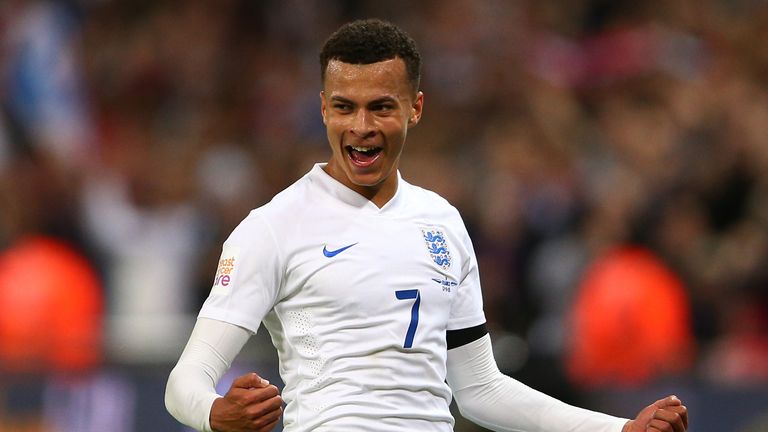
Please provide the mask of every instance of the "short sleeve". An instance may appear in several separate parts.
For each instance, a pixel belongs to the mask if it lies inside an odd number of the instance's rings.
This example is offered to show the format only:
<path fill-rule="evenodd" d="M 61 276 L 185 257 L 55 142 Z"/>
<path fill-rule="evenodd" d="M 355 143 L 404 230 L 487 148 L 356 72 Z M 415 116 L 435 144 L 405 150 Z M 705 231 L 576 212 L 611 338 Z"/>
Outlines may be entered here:
<path fill-rule="evenodd" d="M 464 224 L 459 217 L 457 230 L 462 255 L 461 266 L 461 275 L 456 298 L 452 304 L 447 330 L 457 330 L 476 326 L 484 323 L 485 319 L 478 266 L 473 246 Z"/>
<path fill-rule="evenodd" d="M 264 317 L 272 308 L 280 288 L 282 279 L 282 268 L 279 248 L 267 220 L 256 209 L 234 230 L 223 246 L 210 293 L 203 305 L 199 314 L 199 318 L 211 318 L 243 327 L 255 333 Z"/>

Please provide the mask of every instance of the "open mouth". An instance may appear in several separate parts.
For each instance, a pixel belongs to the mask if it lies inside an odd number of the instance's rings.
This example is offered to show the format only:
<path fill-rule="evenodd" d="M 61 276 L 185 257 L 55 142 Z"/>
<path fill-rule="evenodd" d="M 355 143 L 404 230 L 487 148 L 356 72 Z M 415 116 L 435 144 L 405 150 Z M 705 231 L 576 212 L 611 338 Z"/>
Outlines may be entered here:
<path fill-rule="evenodd" d="M 377 160 L 383 149 L 379 147 L 346 146 L 346 150 L 351 161 L 356 165 L 362 167 L 367 167 L 373 164 Z"/>

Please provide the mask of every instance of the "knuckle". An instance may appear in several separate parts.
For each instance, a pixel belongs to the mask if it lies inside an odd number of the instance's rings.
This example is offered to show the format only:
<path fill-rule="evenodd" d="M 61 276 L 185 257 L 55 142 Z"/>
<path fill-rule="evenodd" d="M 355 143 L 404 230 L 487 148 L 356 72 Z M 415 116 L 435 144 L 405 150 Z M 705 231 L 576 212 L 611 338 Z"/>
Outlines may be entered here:
<path fill-rule="evenodd" d="M 264 402 L 252 405 L 247 408 L 247 413 L 250 418 L 254 419 L 266 416 L 279 408 L 279 405 L 275 404 L 272 400 L 264 401 Z"/>
<path fill-rule="evenodd" d="M 282 410 L 274 410 L 263 413 L 265 414 L 252 419 L 252 426 L 259 428 L 269 427 L 267 426 L 273 425 L 277 422 L 282 414 Z"/>
<path fill-rule="evenodd" d="M 254 422 L 258 421 L 264 414 L 264 408 L 258 405 L 253 405 L 255 406 L 248 407 L 246 410 L 246 414 L 249 419 L 254 420 Z"/>
<path fill-rule="evenodd" d="M 263 428 L 273 423 L 274 423 L 277 418 L 273 416 L 264 416 L 254 420 L 253 424 L 254 426 L 259 428 Z"/>
<path fill-rule="evenodd" d="M 273 412 L 281 408 L 281 402 L 276 399 L 271 399 L 265 403 L 265 406 L 264 411 L 267 412 Z"/>
<path fill-rule="evenodd" d="M 243 401 L 248 405 L 252 405 L 256 404 L 259 400 L 258 394 L 254 392 L 248 392 L 247 394 L 243 395 Z"/>
<path fill-rule="evenodd" d="M 248 398 L 248 394 L 240 389 L 233 389 L 225 395 L 225 399 L 226 399 L 234 403 L 241 403 L 246 402 Z"/>

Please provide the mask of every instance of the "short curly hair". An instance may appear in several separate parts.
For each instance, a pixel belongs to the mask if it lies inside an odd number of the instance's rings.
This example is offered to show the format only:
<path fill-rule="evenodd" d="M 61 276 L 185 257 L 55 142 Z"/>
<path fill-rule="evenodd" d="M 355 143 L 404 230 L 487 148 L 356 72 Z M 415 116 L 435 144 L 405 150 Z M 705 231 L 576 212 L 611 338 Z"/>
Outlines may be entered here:
<path fill-rule="evenodd" d="M 326 40 L 319 55 L 321 70 L 321 79 L 324 83 L 328 63 L 332 60 L 338 60 L 345 63 L 354 64 L 369 64 L 400 57 L 405 64 L 410 86 L 415 93 L 419 88 L 421 64 L 421 57 L 414 40 L 400 28 L 389 22 L 378 19 L 366 19 L 353 21 L 343 25 Z"/>

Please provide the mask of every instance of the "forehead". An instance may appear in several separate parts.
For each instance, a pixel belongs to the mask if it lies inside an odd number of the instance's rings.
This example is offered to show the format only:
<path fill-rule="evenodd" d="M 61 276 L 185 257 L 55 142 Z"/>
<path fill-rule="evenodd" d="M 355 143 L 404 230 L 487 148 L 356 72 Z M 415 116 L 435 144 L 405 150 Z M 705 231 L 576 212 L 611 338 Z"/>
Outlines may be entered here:
<path fill-rule="evenodd" d="M 385 94 L 399 98 L 408 98 L 411 91 L 404 61 L 400 57 L 369 64 L 350 64 L 335 60 L 329 61 L 325 75 L 324 90 L 328 96 L 342 96 L 346 98 L 359 98 L 378 97 Z"/>

